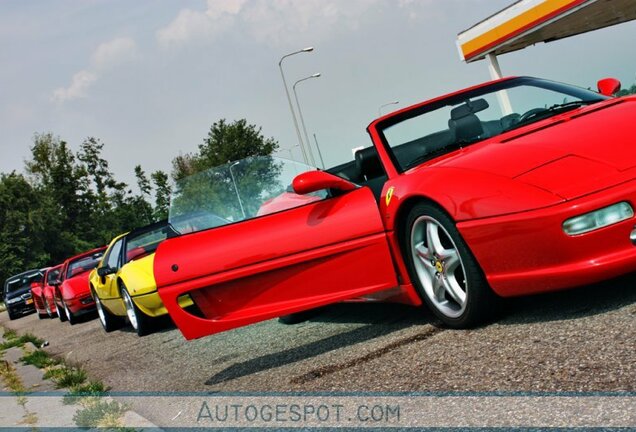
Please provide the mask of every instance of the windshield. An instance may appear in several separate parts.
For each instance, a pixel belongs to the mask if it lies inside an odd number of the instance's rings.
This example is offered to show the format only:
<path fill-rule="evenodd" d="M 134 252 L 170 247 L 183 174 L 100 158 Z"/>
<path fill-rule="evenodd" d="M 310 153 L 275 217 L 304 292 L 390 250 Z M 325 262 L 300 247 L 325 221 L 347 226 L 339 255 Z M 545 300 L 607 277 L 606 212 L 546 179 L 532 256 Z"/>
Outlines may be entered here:
<path fill-rule="evenodd" d="M 89 271 L 95 268 L 99 263 L 103 255 L 103 251 L 100 251 L 88 256 L 83 257 L 71 262 L 68 266 L 66 274 L 66 278 L 70 278 L 82 273 Z"/>
<path fill-rule="evenodd" d="M 327 197 L 326 191 L 304 196 L 296 195 L 291 188 L 292 179 L 299 174 L 317 169 L 297 162 L 274 157 L 254 157 L 233 162 L 201 172 L 177 182 L 171 200 L 169 212 L 169 223 L 177 234 L 185 234 L 200 231 L 246 220 L 306 204 Z"/>
<path fill-rule="evenodd" d="M 141 258 L 155 252 L 159 244 L 168 237 L 168 233 L 170 230 L 169 225 L 164 220 L 164 223 L 150 229 L 142 231 L 138 233 L 133 232 L 127 236 L 125 261 L 126 263 L 133 260 Z"/>
<path fill-rule="evenodd" d="M 465 146 L 481 141 L 558 114 L 607 99 L 607 97 L 591 91 L 568 85 L 545 80 L 530 78 L 515 78 L 454 96 L 426 105 L 421 108 L 389 120 L 389 124 L 382 129 L 382 134 L 385 141 L 392 150 L 399 167 L 403 171 L 433 158 Z"/>
<path fill-rule="evenodd" d="M 8 293 L 14 292 L 20 290 L 24 288 L 29 288 L 32 282 L 42 282 L 42 273 L 39 271 L 34 271 L 34 272 L 21 275 L 7 280 L 5 284 L 5 292 Z"/>
<path fill-rule="evenodd" d="M 57 281 L 58 280 L 61 269 L 59 268 L 55 268 L 57 269 L 50 270 L 47 274 L 47 279 L 46 281 L 47 285 L 51 285 Z"/>

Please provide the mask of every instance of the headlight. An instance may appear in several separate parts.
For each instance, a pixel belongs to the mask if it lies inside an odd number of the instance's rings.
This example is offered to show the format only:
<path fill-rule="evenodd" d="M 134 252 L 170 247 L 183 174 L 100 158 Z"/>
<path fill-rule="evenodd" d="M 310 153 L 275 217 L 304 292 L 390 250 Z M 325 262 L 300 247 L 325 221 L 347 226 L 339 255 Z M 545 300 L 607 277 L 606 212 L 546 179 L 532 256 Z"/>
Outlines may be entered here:
<path fill-rule="evenodd" d="M 14 304 L 22 300 L 21 297 L 16 297 L 14 298 L 13 298 L 6 300 L 6 304 L 10 305 L 13 304 Z"/>
<path fill-rule="evenodd" d="M 566 220 L 563 224 L 563 229 L 565 233 L 572 236 L 581 234 L 596 230 L 634 217 L 634 211 L 630 204 L 626 202 L 622 202 L 617 204 Z"/>

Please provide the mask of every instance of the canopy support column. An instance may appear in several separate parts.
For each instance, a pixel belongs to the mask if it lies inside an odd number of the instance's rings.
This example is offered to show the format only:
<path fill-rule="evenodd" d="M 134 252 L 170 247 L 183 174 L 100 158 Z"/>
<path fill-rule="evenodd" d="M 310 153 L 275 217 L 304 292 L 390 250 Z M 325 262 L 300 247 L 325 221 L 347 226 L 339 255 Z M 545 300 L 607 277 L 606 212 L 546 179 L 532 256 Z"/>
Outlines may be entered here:
<path fill-rule="evenodd" d="M 485 57 L 488 63 L 488 67 L 490 75 L 492 80 L 497 80 L 503 78 L 500 66 L 496 55 L 490 53 Z M 513 113 L 512 106 L 507 91 L 503 90 L 497 93 L 498 98 L 504 115 L 508 115 Z"/>

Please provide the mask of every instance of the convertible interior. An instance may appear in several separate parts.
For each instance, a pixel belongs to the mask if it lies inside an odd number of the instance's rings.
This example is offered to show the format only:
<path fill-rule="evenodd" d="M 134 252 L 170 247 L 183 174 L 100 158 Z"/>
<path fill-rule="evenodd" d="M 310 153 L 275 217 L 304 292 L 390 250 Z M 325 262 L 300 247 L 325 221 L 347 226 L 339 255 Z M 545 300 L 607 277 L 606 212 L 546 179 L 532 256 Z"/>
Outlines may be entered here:
<path fill-rule="evenodd" d="M 485 99 L 477 99 L 472 101 L 466 101 L 451 110 L 447 129 L 435 132 L 399 145 L 392 147 L 392 151 L 399 165 L 404 169 L 408 169 L 424 161 L 469 144 L 501 134 L 516 124 L 520 118 L 519 114 L 509 114 L 498 120 L 486 121 L 481 121 L 476 113 L 486 110 L 489 106 Z M 375 198 L 379 200 L 384 183 L 388 180 L 375 147 L 371 146 L 355 152 L 355 160 L 326 170 L 328 172 L 346 179 L 361 186 L 367 186 L 373 191 Z"/>

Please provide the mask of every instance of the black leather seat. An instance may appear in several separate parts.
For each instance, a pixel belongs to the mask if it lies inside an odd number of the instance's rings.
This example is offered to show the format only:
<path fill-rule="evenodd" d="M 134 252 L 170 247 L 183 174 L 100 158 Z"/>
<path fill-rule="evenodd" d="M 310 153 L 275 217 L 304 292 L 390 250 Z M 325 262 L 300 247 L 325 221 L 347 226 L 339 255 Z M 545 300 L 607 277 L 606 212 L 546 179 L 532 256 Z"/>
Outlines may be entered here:
<path fill-rule="evenodd" d="M 451 110 L 451 117 L 448 122 L 449 128 L 457 144 L 470 143 L 476 140 L 484 134 L 483 125 L 475 113 L 486 109 L 490 106 L 485 99 L 478 99 L 474 101 L 469 101 Z"/>
<path fill-rule="evenodd" d="M 360 185 L 369 186 L 377 200 L 379 200 L 383 187 L 387 179 L 384 169 L 378 155 L 375 147 L 370 147 L 360 150 L 355 153 L 355 162 L 357 170 L 360 175 Z"/>

